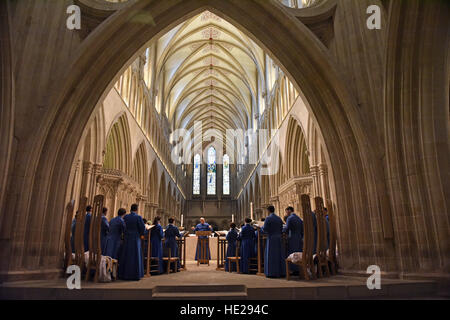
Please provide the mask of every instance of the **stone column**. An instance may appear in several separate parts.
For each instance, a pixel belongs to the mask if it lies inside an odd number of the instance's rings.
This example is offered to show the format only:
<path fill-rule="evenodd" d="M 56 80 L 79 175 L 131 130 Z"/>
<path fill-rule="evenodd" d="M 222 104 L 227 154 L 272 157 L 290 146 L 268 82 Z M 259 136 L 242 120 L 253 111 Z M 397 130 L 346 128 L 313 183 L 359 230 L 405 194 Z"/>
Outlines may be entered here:
<path fill-rule="evenodd" d="M 324 203 L 326 203 L 326 200 L 330 199 L 329 188 L 328 173 L 328 169 L 326 164 L 323 164 L 319 165 L 319 172 L 321 188 L 321 196 L 324 200 Z"/>
<path fill-rule="evenodd" d="M 101 175 L 103 165 L 101 164 L 93 164 L 92 167 L 92 174 L 90 178 L 91 179 L 90 186 L 90 195 L 88 198 L 93 200 L 94 198 L 98 193 L 97 182 L 99 175 Z"/>
<path fill-rule="evenodd" d="M 90 186 L 92 182 L 93 165 L 91 162 L 87 161 L 83 161 L 82 166 L 82 179 L 80 192 L 80 196 L 86 196 L 88 199 L 88 203 L 90 203 L 94 199 L 91 197 Z"/>
<path fill-rule="evenodd" d="M 321 196 L 322 192 L 321 193 L 321 189 L 320 170 L 318 165 L 315 165 L 310 167 L 310 171 L 313 179 L 312 189 L 312 193 L 311 195 L 312 197 Z"/>

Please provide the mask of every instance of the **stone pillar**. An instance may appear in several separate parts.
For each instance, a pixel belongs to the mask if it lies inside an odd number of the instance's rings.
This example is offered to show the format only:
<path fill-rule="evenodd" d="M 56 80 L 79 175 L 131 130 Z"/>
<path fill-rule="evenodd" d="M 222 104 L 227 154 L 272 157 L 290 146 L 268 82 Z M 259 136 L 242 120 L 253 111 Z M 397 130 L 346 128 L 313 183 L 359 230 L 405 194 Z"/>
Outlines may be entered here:
<path fill-rule="evenodd" d="M 324 204 L 325 203 L 327 202 L 325 201 L 330 199 L 329 189 L 328 170 L 327 166 L 326 164 L 322 164 L 320 165 L 319 166 L 319 171 L 321 190 L 321 196 L 324 200 Z"/>
<path fill-rule="evenodd" d="M 93 165 L 91 162 L 87 161 L 83 161 L 82 166 L 82 179 L 81 183 L 80 196 L 85 196 L 89 199 L 88 200 L 89 205 L 93 199 L 92 197 L 91 199 L 91 190 L 90 186 L 92 182 Z"/>
<path fill-rule="evenodd" d="M 277 215 L 282 217 L 283 216 L 280 212 L 280 204 L 279 197 L 277 196 L 273 196 L 275 197 L 271 197 L 270 200 L 272 204 L 275 208 L 275 211 Z"/>
<path fill-rule="evenodd" d="M 93 164 L 92 167 L 92 173 L 90 179 L 91 179 L 90 184 L 90 195 L 88 198 L 93 200 L 94 198 L 98 193 L 97 182 L 98 178 L 101 174 L 103 165 L 101 164 Z"/>
<path fill-rule="evenodd" d="M 316 165 L 310 167 L 310 171 L 313 179 L 311 194 L 312 197 L 321 196 L 322 194 L 321 187 L 320 170 L 318 165 Z"/>

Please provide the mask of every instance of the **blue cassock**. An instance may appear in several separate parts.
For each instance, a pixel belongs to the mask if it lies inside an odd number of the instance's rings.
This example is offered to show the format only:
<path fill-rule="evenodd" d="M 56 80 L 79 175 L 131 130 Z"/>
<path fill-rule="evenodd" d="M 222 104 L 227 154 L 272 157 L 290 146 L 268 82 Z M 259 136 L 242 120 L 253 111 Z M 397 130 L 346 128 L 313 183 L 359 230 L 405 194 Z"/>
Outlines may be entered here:
<path fill-rule="evenodd" d="M 288 249 L 287 256 L 295 252 L 303 252 L 303 243 L 304 231 L 303 222 L 301 218 L 294 213 L 292 213 L 287 219 L 286 225 L 283 230 L 283 232 L 287 233 L 288 237 Z M 298 271 L 298 266 L 294 265 L 291 265 L 291 271 Z"/>
<path fill-rule="evenodd" d="M 245 224 L 242 228 L 239 237 L 240 242 L 241 240 L 240 255 L 240 269 L 241 273 L 249 273 L 249 259 L 255 257 L 255 231 L 253 227 L 249 224 Z"/>
<path fill-rule="evenodd" d="M 119 278 L 125 280 L 140 280 L 144 275 L 144 267 L 140 236 L 144 234 L 145 226 L 142 217 L 132 211 L 131 213 L 125 216 L 124 219 L 126 226 L 124 241 L 121 257 L 119 260 Z"/>
<path fill-rule="evenodd" d="M 165 238 L 165 246 L 167 253 L 166 257 L 167 255 L 168 257 L 168 249 L 169 251 L 170 249 L 171 257 L 178 257 L 178 250 L 177 237 L 180 238 L 181 236 L 179 229 L 175 226 L 171 224 L 169 224 L 166 228 L 166 230 L 164 234 Z"/>
<path fill-rule="evenodd" d="M 160 259 L 158 260 L 159 264 L 159 272 L 162 273 L 164 272 L 163 263 L 163 253 L 162 240 L 164 236 L 164 232 L 163 229 L 160 224 L 158 224 L 154 226 L 154 227 L 151 231 L 150 239 L 151 243 L 151 257 L 155 257 Z"/>
<path fill-rule="evenodd" d="M 164 235 L 165 239 L 165 249 L 164 256 L 168 257 L 169 249 L 170 251 L 171 257 L 178 257 L 178 250 L 177 237 L 180 238 L 181 236 L 179 229 L 175 226 L 171 224 L 169 224 L 166 228 Z M 177 266 L 178 269 L 180 266 L 180 261 L 178 261 Z"/>
<path fill-rule="evenodd" d="M 228 243 L 226 255 L 225 266 L 225 271 L 230 271 L 229 266 L 228 257 L 235 257 L 236 255 L 236 249 L 237 245 L 238 233 L 236 229 L 230 229 L 226 236 L 226 239 Z M 236 267 L 234 263 L 233 263 L 231 267 L 232 271 L 236 271 Z"/>
<path fill-rule="evenodd" d="M 71 240 L 70 238 L 72 253 L 75 253 L 75 246 L 74 241 L 75 237 L 76 223 L 76 218 L 74 218 L 71 225 Z"/>
<path fill-rule="evenodd" d="M 279 217 L 273 213 L 267 217 L 264 224 L 263 231 L 268 235 L 266 244 L 265 255 L 264 272 L 267 277 L 284 277 L 286 272 L 285 267 L 284 254 L 282 244 L 282 238 L 283 222 L 280 217 Z"/>
<path fill-rule="evenodd" d="M 199 231 L 211 231 L 210 225 L 207 223 L 201 224 L 201 223 L 197 225 L 194 231 L 196 232 Z M 207 246 L 207 255 L 206 259 L 210 260 L 211 258 L 209 244 L 209 238 L 205 236 L 200 236 L 199 239 L 208 239 Z M 199 260 L 201 252 L 202 252 L 201 249 L 202 249 L 199 243 L 199 241 L 197 244 L 195 260 Z"/>
<path fill-rule="evenodd" d="M 120 251 L 122 246 L 122 236 L 125 232 L 126 228 L 125 222 L 123 218 L 119 216 L 117 216 L 110 221 L 109 226 L 109 231 L 108 235 L 106 239 L 105 252 L 104 256 L 108 256 L 114 259 L 119 259 L 120 255 Z"/>
<path fill-rule="evenodd" d="M 109 225 L 107 218 L 104 216 L 102 216 L 101 227 L 101 251 L 102 255 L 105 255 L 106 251 L 106 241 L 109 231 L 110 226 Z"/>
<path fill-rule="evenodd" d="M 90 230 L 91 214 L 89 213 L 87 213 L 85 218 L 84 235 L 84 252 L 89 251 L 89 236 Z"/>

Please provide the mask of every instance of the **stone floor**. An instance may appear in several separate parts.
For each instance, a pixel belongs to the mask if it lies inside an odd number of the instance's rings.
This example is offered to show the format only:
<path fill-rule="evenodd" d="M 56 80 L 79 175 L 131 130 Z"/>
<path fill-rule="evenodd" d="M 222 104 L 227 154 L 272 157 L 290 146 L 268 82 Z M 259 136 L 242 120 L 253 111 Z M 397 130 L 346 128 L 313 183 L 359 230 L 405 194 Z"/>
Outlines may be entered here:
<path fill-rule="evenodd" d="M 37 281 L 5 283 L 0 288 L 0 299 L 7 299 L 139 299 L 226 299 L 233 300 L 242 299 L 261 300 L 284 299 L 365 299 L 430 298 L 436 297 L 437 286 L 435 282 L 429 281 L 411 281 L 390 279 L 382 280 L 382 290 L 368 290 L 366 286 L 366 278 L 345 276 L 340 275 L 313 281 L 302 281 L 295 277 L 288 281 L 284 279 L 268 279 L 262 276 L 231 273 L 215 270 L 215 264 L 197 266 L 194 262 L 189 262 L 186 271 L 168 275 L 166 274 L 149 277 L 137 282 L 118 281 L 110 283 L 90 283 L 82 282 L 82 290 L 68 290 L 64 279 L 48 281 Z"/>

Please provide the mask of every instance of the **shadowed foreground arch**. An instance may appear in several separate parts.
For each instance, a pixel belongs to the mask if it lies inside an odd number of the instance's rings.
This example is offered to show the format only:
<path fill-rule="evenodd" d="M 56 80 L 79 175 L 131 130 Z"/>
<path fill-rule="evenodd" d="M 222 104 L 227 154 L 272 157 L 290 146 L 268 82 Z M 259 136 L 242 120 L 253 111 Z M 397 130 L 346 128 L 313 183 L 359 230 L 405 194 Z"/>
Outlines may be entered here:
<path fill-rule="evenodd" d="M 94 30 L 81 45 L 59 88 L 60 95 L 53 102 L 41 134 L 42 140 L 30 152 L 30 160 L 35 160 L 36 166 L 28 167 L 27 178 L 19 187 L 28 197 L 19 203 L 16 209 L 20 214 L 45 224 L 45 232 L 27 225 L 25 230 L 15 235 L 9 256 L 10 264 L 5 271 L 30 270 L 40 269 L 42 273 L 55 273 L 61 261 L 63 210 L 65 206 L 65 191 L 78 142 L 85 127 L 98 102 L 102 100 L 112 87 L 115 79 L 137 55 L 138 51 L 153 37 L 167 31 L 178 23 L 207 9 L 224 18 L 248 34 L 275 59 L 302 94 L 321 129 L 331 165 L 332 197 L 336 201 L 339 219 L 341 264 L 344 269 L 362 270 L 369 264 L 379 264 L 383 270 L 392 271 L 397 270 L 393 256 L 391 217 L 384 184 L 375 180 L 384 174 L 380 161 L 373 155 L 359 117 L 356 103 L 349 93 L 321 42 L 277 1 L 241 0 L 141 0 L 128 5 Z M 143 13 L 150 14 L 155 24 L 144 24 L 140 18 Z M 372 223 L 381 224 L 383 232 L 374 233 Z"/>

